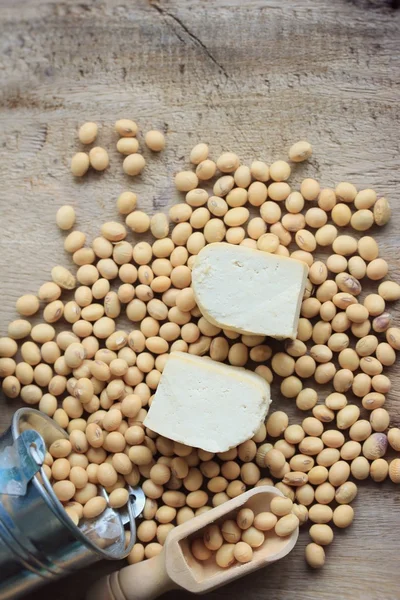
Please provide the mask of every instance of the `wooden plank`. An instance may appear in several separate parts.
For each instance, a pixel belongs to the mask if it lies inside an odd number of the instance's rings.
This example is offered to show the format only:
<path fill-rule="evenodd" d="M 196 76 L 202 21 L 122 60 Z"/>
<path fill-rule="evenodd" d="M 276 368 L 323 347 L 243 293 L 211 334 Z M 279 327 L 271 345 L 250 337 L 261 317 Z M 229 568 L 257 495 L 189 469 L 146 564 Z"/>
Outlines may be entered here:
<path fill-rule="evenodd" d="M 0 186 L 1 191 L 0 280 L 2 299 L 0 314 L 1 335 L 14 315 L 15 299 L 24 292 L 35 292 L 55 263 L 70 264 L 62 249 L 63 236 L 53 224 L 57 208 L 67 202 L 77 207 L 78 227 L 93 239 L 104 220 L 116 218 L 115 201 L 120 192 L 127 188 L 138 192 L 139 207 L 151 213 L 166 208 L 178 199 L 172 184 L 172 174 L 186 164 L 189 149 L 199 140 L 211 143 L 213 157 L 223 149 L 236 150 L 245 162 L 256 157 L 269 161 L 286 156 L 289 145 L 302 137 L 311 140 L 315 153 L 309 164 L 295 168 L 294 182 L 305 176 L 316 176 L 325 187 L 347 179 L 359 186 L 373 187 L 392 202 L 394 213 L 391 225 L 378 233 L 382 256 L 388 257 L 392 277 L 400 279 L 398 251 L 400 162 L 399 141 L 399 14 L 391 10 L 389 1 L 381 0 L 279 2 L 272 0 L 219 0 L 212 2 L 185 0 L 126 3 L 114 0 L 100 2 L 70 1 L 3 0 L 0 21 L 2 33 L 0 124 L 2 132 Z M 400 512 L 395 486 L 361 483 L 354 526 L 349 531 L 339 532 L 328 552 L 327 566 L 320 572 L 312 572 L 304 565 L 303 550 L 308 538 L 304 532 L 296 550 L 278 565 L 207 596 L 211 598 L 238 597 L 284 599 L 293 594 L 304 600 L 397 598 L 397 559 Z M 136 118 L 143 132 L 150 128 L 163 128 L 169 144 L 163 155 L 151 157 L 144 176 L 133 180 L 122 175 L 121 158 L 115 150 L 114 120 L 124 116 Z M 81 149 L 76 137 L 76 126 L 86 120 L 96 120 L 101 126 L 98 142 L 110 151 L 111 167 L 105 174 L 92 173 L 79 182 L 72 180 L 68 166 L 71 155 Z M 51 589 L 58 599 L 83 598 L 84 588 L 104 570 L 88 570 Z M 400 412 L 396 401 L 400 388 L 399 369 L 392 369 L 393 390 L 387 398 L 393 425 L 400 425 Z M 16 405 L 12 401 L 0 407 L 0 429 L 5 428 Z M 286 400 L 283 405 L 297 419 L 301 417 Z M 185 598 L 189 595 L 173 593 L 169 598 Z"/>

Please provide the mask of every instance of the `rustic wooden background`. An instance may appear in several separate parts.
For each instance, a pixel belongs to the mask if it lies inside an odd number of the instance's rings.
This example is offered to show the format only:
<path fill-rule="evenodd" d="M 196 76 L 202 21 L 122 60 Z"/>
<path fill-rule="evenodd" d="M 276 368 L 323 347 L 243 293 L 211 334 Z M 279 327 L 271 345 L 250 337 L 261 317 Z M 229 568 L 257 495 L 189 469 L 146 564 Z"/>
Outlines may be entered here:
<path fill-rule="evenodd" d="M 162 0 L 155 2 L 140 0 L 1 0 L 0 111 L 0 224 L 0 336 L 5 334 L 8 321 L 15 318 L 14 303 L 19 294 L 36 291 L 56 263 L 69 265 L 62 246 L 63 236 L 54 223 L 56 209 L 67 202 L 77 207 L 78 227 L 91 237 L 97 234 L 101 221 L 116 217 L 115 201 L 121 190 L 137 190 L 140 207 L 151 212 L 166 208 L 176 200 L 170 174 L 184 166 L 190 148 L 199 141 L 209 141 L 214 156 L 223 149 L 236 150 L 243 160 L 284 158 L 291 143 L 305 137 L 313 143 L 314 154 L 310 164 L 299 166 L 294 181 L 306 175 L 317 177 L 325 187 L 347 179 L 360 186 L 372 187 L 390 199 L 394 210 L 392 223 L 379 236 L 383 256 L 388 257 L 393 277 L 400 281 L 399 243 L 400 123 L 400 11 L 393 11 L 390 0 L 214 0 Z M 302 534 L 297 548 L 281 563 L 207 596 L 216 600 L 227 597 L 278 600 L 294 597 L 304 600 L 390 600 L 399 597 L 399 568 L 400 494 L 392 484 L 377 485 L 370 482 L 362 485 L 356 503 L 356 521 L 350 530 L 338 534 L 328 552 L 327 564 L 319 573 L 307 569 L 302 556 L 308 535 Z M 121 159 L 115 149 L 114 121 L 122 116 L 136 119 L 142 129 L 161 128 L 167 133 L 168 149 L 160 156 L 152 157 L 143 177 L 133 181 L 122 174 Z M 111 165 L 105 174 L 92 173 L 80 181 L 73 181 L 68 167 L 71 154 L 81 149 L 76 137 L 77 125 L 92 119 L 101 125 L 98 142 L 110 151 Z M 100 570 L 91 569 L 47 590 L 55 599 L 66 600 L 83 598 L 86 586 L 99 576 Z M 399 404 L 400 370 L 393 372 L 394 387 L 388 402 L 394 425 L 400 426 Z M 0 405 L 0 431 L 7 426 L 16 403 Z M 190 597 L 184 593 L 171 593 L 169 599 Z M 44 597 L 42 592 L 29 596 L 33 600 Z"/>

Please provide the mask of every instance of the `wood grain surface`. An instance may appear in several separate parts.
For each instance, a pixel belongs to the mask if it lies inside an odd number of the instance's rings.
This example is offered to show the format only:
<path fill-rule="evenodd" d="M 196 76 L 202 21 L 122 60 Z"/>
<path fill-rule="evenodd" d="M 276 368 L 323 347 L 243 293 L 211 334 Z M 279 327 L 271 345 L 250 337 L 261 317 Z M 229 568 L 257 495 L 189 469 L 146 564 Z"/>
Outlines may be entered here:
<path fill-rule="evenodd" d="M 306 137 L 314 146 L 312 161 L 296 168 L 292 181 L 297 182 L 304 176 L 315 176 L 325 187 L 343 181 L 374 188 L 389 199 L 394 209 L 391 224 L 377 232 L 382 255 L 388 259 L 392 278 L 400 280 L 399 241 L 400 123 L 400 12 L 392 10 L 390 1 L 378 0 L 215 0 L 127 1 L 121 0 L 2 0 L 0 15 L 1 44 L 0 71 L 0 211 L 0 334 L 5 335 L 8 322 L 15 317 L 15 301 L 21 293 L 36 292 L 40 284 L 48 279 L 53 264 L 70 264 L 63 250 L 63 234 L 55 227 L 56 208 L 66 203 L 76 206 L 78 228 L 86 232 L 89 240 L 98 234 L 100 223 L 116 217 L 115 200 L 122 190 L 131 189 L 138 193 L 140 208 L 151 213 L 165 209 L 177 200 L 171 175 L 186 165 L 190 148 L 199 141 L 210 142 L 213 157 L 225 148 L 236 151 L 243 160 L 285 158 L 290 144 Z M 298 546 L 283 562 L 206 596 L 215 600 L 223 598 L 325 600 L 391 600 L 399 597 L 399 549 L 400 513 L 399 489 L 389 483 L 382 485 L 365 482 L 360 485 L 354 526 L 336 535 L 323 570 L 314 573 L 306 567 L 303 556 L 308 537 L 303 531 Z M 136 119 L 142 131 L 159 127 L 166 132 L 168 147 L 160 156 L 150 156 L 144 175 L 133 180 L 122 174 L 122 161 L 115 149 L 114 121 L 122 116 Z M 100 124 L 98 142 L 110 152 L 111 166 L 105 173 L 90 173 L 80 181 L 74 181 L 68 169 L 71 155 L 82 148 L 77 140 L 77 126 L 88 119 Z M 62 600 L 81 599 L 88 584 L 116 564 L 96 566 L 47 589 L 46 596 Z M 394 425 L 400 426 L 400 369 L 391 369 L 393 388 L 387 401 Z M 0 407 L 0 430 L 5 429 L 17 404 L 10 401 Z M 297 420 L 301 417 L 286 400 L 283 405 Z M 169 594 L 169 600 L 189 598 L 185 592 Z M 43 591 L 29 596 L 30 600 L 43 598 Z"/>

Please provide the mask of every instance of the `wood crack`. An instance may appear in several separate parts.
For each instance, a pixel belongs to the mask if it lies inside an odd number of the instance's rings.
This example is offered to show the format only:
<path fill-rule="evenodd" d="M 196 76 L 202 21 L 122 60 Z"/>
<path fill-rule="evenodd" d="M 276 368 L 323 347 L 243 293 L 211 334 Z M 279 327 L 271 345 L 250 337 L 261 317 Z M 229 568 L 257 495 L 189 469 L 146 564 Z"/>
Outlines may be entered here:
<path fill-rule="evenodd" d="M 211 61 L 223 74 L 228 80 L 230 77 L 223 65 L 219 63 L 204 43 L 176 16 L 162 8 L 161 6 L 155 3 L 149 3 L 164 19 L 169 18 L 171 19 L 186 33 L 196 46 L 198 46 L 202 51 Z M 178 36 L 181 41 L 185 41 L 179 36 Z"/>

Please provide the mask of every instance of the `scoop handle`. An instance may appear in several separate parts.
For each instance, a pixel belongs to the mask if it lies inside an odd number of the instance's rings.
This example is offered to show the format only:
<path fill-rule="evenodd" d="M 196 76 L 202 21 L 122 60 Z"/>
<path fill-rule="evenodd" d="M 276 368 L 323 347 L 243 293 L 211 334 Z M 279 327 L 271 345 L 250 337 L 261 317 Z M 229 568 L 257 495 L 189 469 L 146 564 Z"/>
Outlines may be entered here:
<path fill-rule="evenodd" d="M 160 554 L 152 558 L 136 564 L 128 566 L 101 579 L 94 584 L 90 589 L 85 600 L 152 600 L 171 589 L 177 588 L 177 585 L 171 580 L 166 571 L 164 549 Z"/>

